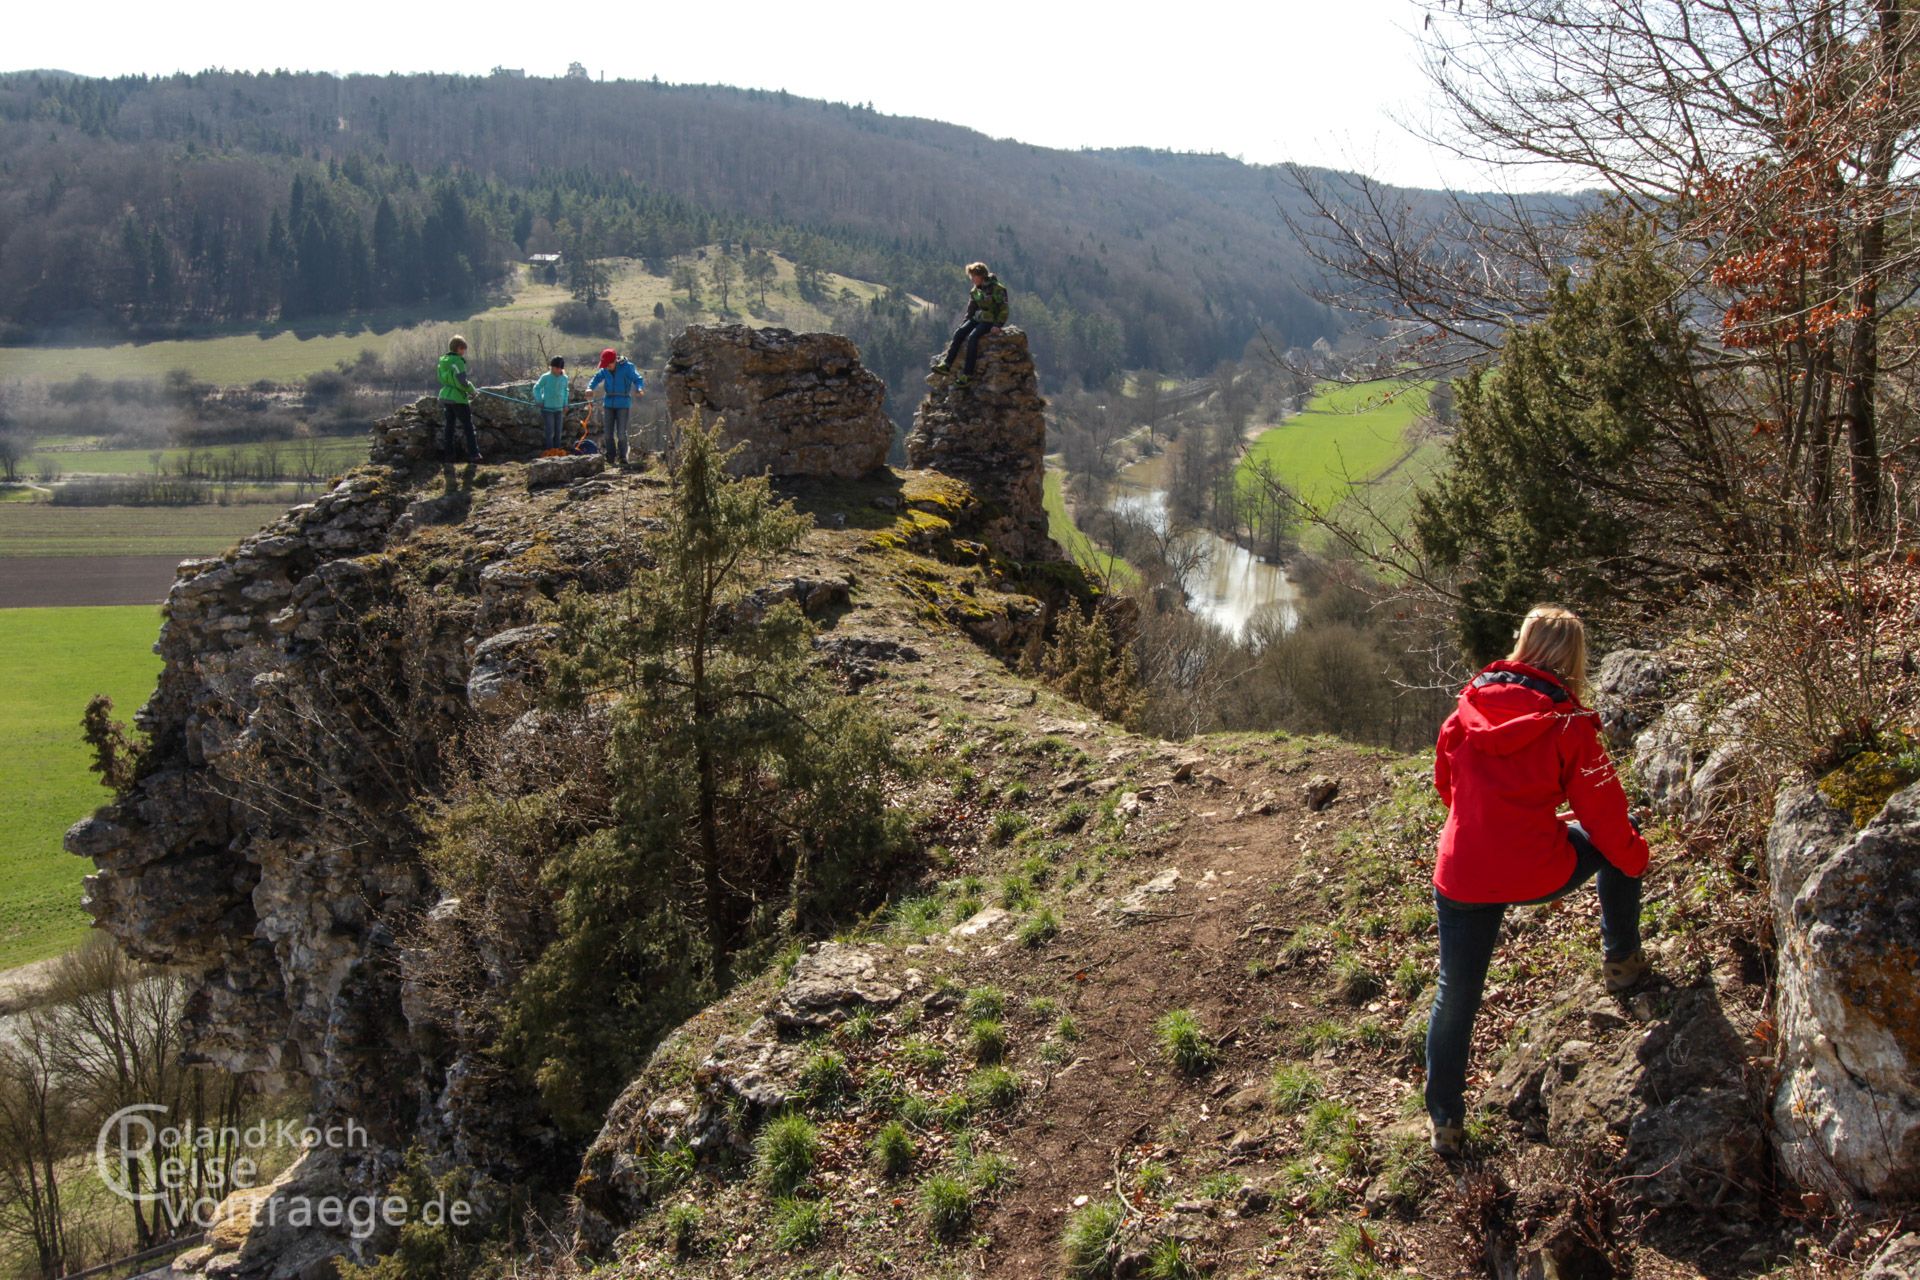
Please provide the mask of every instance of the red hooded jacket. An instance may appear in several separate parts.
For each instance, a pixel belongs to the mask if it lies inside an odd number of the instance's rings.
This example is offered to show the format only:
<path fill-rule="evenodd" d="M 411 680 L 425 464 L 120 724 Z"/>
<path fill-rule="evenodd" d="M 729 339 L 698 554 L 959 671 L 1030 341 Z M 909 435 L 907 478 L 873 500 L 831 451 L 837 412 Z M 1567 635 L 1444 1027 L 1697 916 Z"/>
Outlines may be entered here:
<path fill-rule="evenodd" d="M 1649 847 L 1630 821 L 1626 797 L 1599 737 L 1597 714 L 1579 704 L 1552 673 L 1503 659 L 1490 665 L 1460 693 L 1457 708 L 1441 728 L 1436 750 L 1435 785 L 1449 812 L 1440 840 L 1433 884 L 1444 897 L 1470 903 L 1523 902 L 1549 895 L 1567 882 L 1577 859 L 1557 811 L 1567 804 L 1601 853 L 1624 874 L 1639 876 L 1649 863 Z"/>

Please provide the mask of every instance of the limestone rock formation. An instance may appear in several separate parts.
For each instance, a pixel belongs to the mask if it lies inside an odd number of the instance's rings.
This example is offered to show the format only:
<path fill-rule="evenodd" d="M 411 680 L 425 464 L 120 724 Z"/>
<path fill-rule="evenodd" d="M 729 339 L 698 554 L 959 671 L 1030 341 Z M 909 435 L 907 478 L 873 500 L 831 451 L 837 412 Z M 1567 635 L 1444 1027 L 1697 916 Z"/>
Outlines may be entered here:
<path fill-rule="evenodd" d="M 1783 1075 L 1773 1105 L 1780 1159 L 1795 1180 L 1847 1199 L 1906 1200 L 1920 1197 L 1920 789 L 1920 783 L 1894 794 L 1877 816 L 1857 831 L 1812 788 L 1790 787 L 1780 795 L 1767 841 L 1776 932 L 1780 940 L 1777 999 Z"/>
<path fill-rule="evenodd" d="M 1530 1026 L 1528 1039 L 1505 1066 L 1491 1088 L 1534 1138 L 1562 1148 L 1604 1150 L 1624 1139 L 1624 1153 L 1618 1169 L 1629 1195 L 1657 1206 L 1684 1205 L 1726 1213 L 1750 1212 L 1759 1196 L 1756 1168 L 1765 1153 L 1761 1126 L 1745 1082 L 1743 1046 L 1708 988 L 1685 989 L 1660 1002 L 1666 1009 L 1635 1032 L 1625 1024 L 1657 1006 L 1623 1009 L 1594 984 L 1572 991 L 1555 1019 Z"/>
<path fill-rule="evenodd" d="M 1664 703 L 1666 690 L 1676 675 L 1675 665 L 1661 653 L 1643 649 L 1616 649 L 1604 657 L 1593 680 L 1593 705 L 1600 716 L 1608 746 L 1615 750 L 1625 749 L 1657 717 Z"/>
<path fill-rule="evenodd" d="M 885 1010 L 922 985 L 918 971 L 889 972 L 900 954 L 887 948 L 831 943 L 818 944 L 796 963 L 787 987 L 762 1008 L 762 1015 L 737 1034 L 720 1036 L 688 1080 L 673 1065 L 685 1051 L 686 1026 L 663 1040 L 642 1072 L 611 1107 L 605 1123 L 583 1158 L 575 1213 L 576 1231 L 588 1248 L 601 1248 L 633 1218 L 648 1196 L 649 1169 L 641 1153 L 679 1142 L 702 1154 L 733 1147 L 745 1152 L 753 1125 L 803 1094 L 801 1074 L 810 1053 L 810 1037 L 862 1008 Z"/>
<path fill-rule="evenodd" d="M 858 478 L 884 465 L 894 431 L 883 410 L 885 387 L 880 378 L 861 365 L 857 348 L 844 336 L 823 333 L 797 334 L 783 328 L 755 328 L 739 325 L 691 326 L 674 341 L 666 371 L 666 396 L 672 420 L 682 425 L 698 413 L 709 427 L 719 421 L 723 446 L 741 448 L 731 467 L 738 474 Z"/>
<path fill-rule="evenodd" d="M 1042 494 L 1044 466 L 1045 407 L 1024 331 L 1008 327 L 981 340 L 976 374 L 969 385 L 958 388 L 951 379 L 936 379 L 918 410 L 907 443 L 909 466 L 935 470 L 966 481 L 984 506 L 981 538 L 1003 555 L 1024 560 L 1058 560 L 1063 554 L 1048 534 Z"/>
<path fill-rule="evenodd" d="M 488 461 L 522 460 L 538 456 L 545 448 L 540 413 L 529 404 L 517 403 L 530 400 L 532 383 L 514 383 L 484 389 L 498 394 L 476 396 L 472 406 L 477 448 Z M 374 424 L 371 430 L 370 462 L 407 467 L 440 461 L 444 427 L 443 411 L 436 397 L 425 397 Z"/>

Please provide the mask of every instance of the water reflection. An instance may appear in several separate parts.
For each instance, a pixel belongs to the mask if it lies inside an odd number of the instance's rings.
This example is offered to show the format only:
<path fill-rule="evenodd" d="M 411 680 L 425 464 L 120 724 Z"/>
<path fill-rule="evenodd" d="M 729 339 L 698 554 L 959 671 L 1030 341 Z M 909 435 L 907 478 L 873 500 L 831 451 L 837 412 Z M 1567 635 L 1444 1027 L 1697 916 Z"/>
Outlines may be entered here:
<path fill-rule="evenodd" d="M 1298 591 L 1281 566 L 1264 562 L 1240 545 L 1198 527 L 1183 535 L 1195 554 L 1181 578 L 1189 610 L 1236 638 L 1243 636 L 1249 623 L 1264 610 L 1277 610 L 1286 628 L 1296 624 Z M 1142 523 L 1164 539 L 1170 523 L 1168 496 L 1164 488 L 1118 487 L 1108 506 L 1118 515 Z M 1123 485 L 1136 478 L 1123 471 Z"/>

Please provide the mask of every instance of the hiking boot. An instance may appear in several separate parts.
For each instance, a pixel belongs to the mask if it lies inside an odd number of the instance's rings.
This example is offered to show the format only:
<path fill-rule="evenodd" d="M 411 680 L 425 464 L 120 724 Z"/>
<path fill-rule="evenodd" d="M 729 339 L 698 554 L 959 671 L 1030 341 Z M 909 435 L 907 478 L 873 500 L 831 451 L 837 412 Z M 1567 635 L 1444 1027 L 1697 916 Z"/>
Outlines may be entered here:
<path fill-rule="evenodd" d="M 951 372 L 951 363 L 945 360 L 939 360 L 932 365 L 930 369 L 930 375 L 943 376 Z"/>
<path fill-rule="evenodd" d="M 953 385 L 956 389 L 960 388 L 964 388 L 970 385 L 971 380 L 969 376 L 962 374 L 953 380 Z"/>
<path fill-rule="evenodd" d="M 1645 979 L 1649 971 L 1649 965 L 1643 948 L 1637 948 L 1633 953 L 1620 959 L 1603 963 L 1603 979 L 1608 994 L 1621 994 L 1634 988 Z"/>
<path fill-rule="evenodd" d="M 1434 1153 L 1443 1159 L 1455 1160 L 1461 1157 L 1464 1141 L 1464 1127 L 1456 1124 L 1441 1124 L 1430 1119 L 1430 1144 Z"/>

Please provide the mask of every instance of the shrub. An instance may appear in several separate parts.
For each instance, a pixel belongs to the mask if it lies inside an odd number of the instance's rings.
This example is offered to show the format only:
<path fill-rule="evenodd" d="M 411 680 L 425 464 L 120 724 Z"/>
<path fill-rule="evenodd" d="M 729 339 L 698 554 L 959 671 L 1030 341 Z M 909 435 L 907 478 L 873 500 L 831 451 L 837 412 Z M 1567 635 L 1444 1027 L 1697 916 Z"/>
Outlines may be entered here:
<path fill-rule="evenodd" d="M 678 1259 L 686 1259 L 700 1253 L 703 1216 L 699 1207 L 689 1204 L 676 1204 L 668 1209 L 664 1216 L 664 1226 L 668 1245 Z"/>
<path fill-rule="evenodd" d="M 1325 1156 L 1330 1167 L 1343 1176 L 1366 1164 L 1366 1151 L 1358 1118 L 1350 1107 L 1335 1099 L 1324 1099 L 1314 1104 L 1308 1114 L 1303 1131 L 1303 1142 L 1307 1149 Z"/>
<path fill-rule="evenodd" d="M 671 1193 L 691 1180 L 696 1166 L 695 1152 L 683 1141 L 676 1141 L 664 1147 L 649 1153 L 645 1161 L 648 1177 L 649 1194 L 657 1198 Z"/>
<path fill-rule="evenodd" d="M 798 1112 L 786 1112 L 769 1121 L 756 1140 L 755 1149 L 756 1172 L 775 1194 L 787 1195 L 805 1181 L 812 1171 L 821 1146 L 818 1130 L 806 1116 Z"/>
<path fill-rule="evenodd" d="M 913 1036 L 901 1043 L 898 1052 L 899 1057 L 910 1066 L 925 1072 L 936 1072 L 944 1066 L 946 1061 L 946 1051 L 939 1044 L 924 1036 Z"/>
<path fill-rule="evenodd" d="M 1118 1206 L 1104 1201 L 1096 1201 L 1081 1208 L 1070 1217 L 1063 1236 L 1063 1258 L 1068 1276 L 1075 1280 L 1112 1280 L 1124 1215 Z"/>
<path fill-rule="evenodd" d="M 1052 824 L 1052 831 L 1057 834 L 1070 835 L 1078 832 L 1083 829 L 1092 813 L 1090 806 L 1084 801 L 1074 801 L 1065 806 Z"/>
<path fill-rule="evenodd" d="M 1358 957 L 1348 953 L 1338 957 L 1331 968 L 1337 997 L 1350 1004 L 1361 1004 L 1381 994 L 1381 985 L 1379 979 Z"/>
<path fill-rule="evenodd" d="M 971 1024 L 968 1035 L 972 1056 L 977 1063 L 984 1064 L 998 1063 L 1004 1056 L 1007 1046 L 1007 1038 L 1003 1025 L 995 1018 L 977 1018 Z"/>
<path fill-rule="evenodd" d="M 1135 1173 L 1135 1182 L 1141 1192 L 1148 1196 L 1157 1196 L 1169 1186 L 1171 1181 L 1171 1173 L 1164 1164 L 1154 1160 L 1143 1161 Z"/>
<path fill-rule="evenodd" d="M 1201 1273 L 1195 1265 L 1187 1258 L 1183 1241 L 1170 1235 L 1157 1241 L 1149 1251 L 1143 1273 L 1147 1280 L 1197 1280 Z"/>
<path fill-rule="evenodd" d="M 555 305 L 548 322 L 556 329 L 568 334 L 592 337 L 619 337 L 621 333 L 620 316 L 616 309 L 604 301 L 589 303 L 572 300 Z"/>
<path fill-rule="evenodd" d="M 1162 1016 L 1155 1025 L 1155 1036 L 1168 1060 L 1183 1074 L 1191 1076 L 1202 1074 L 1215 1065 L 1219 1056 L 1218 1049 L 1202 1029 L 1192 1012 L 1186 1009 L 1175 1009 Z"/>
<path fill-rule="evenodd" d="M 1022 1090 L 1021 1082 L 1016 1074 L 1003 1066 L 991 1066 L 975 1072 L 968 1082 L 967 1091 L 970 1098 L 978 1105 L 987 1109 L 1000 1110 L 1011 1106 L 1019 1100 Z"/>
<path fill-rule="evenodd" d="M 962 1006 L 964 1014 L 971 1019 L 1001 1019 L 1005 1014 L 1006 997 L 1004 991 L 995 986 L 986 985 L 968 989 Z"/>
<path fill-rule="evenodd" d="M 833 1101 L 843 1095 L 850 1087 L 851 1079 L 844 1057 L 831 1049 L 819 1049 L 809 1056 L 800 1073 L 798 1083 L 803 1094 L 809 1102 L 819 1104 Z"/>
<path fill-rule="evenodd" d="M 844 1039 L 857 1044 L 867 1044 L 876 1039 L 879 1033 L 879 1017 L 873 1008 L 864 1006 L 857 1010 L 837 1029 L 837 1033 Z"/>
<path fill-rule="evenodd" d="M 997 844 L 1005 844 L 1029 826 L 1029 819 L 1022 815 L 1009 812 L 1003 812 L 996 815 L 991 825 L 990 832 L 993 842 Z"/>
<path fill-rule="evenodd" d="M 899 1075 L 886 1066 L 876 1065 L 867 1071 L 859 1092 L 859 1098 L 862 1106 L 878 1114 L 892 1114 L 897 1112 L 904 1099 L 904 1087 Z"/>
<path fill-rule="evenodd" d="M 778 1199 L 774 1205 L 773 1242 L 776 1248 L 787 1251 L 807 1249 L 818 1243 L 824 1234 L 829 1220 L 830 1204 L 825 1200 L 806 1200 L 789 1196 Z"/>
<path fill-rule="evenodd" d="M 973 1100 L 964 1090 L 946 1096 L 934 1109 L 934 1116 L 940 1125 L 950 1130 L 962 1130 L 971 1123 L 973 1116 Z"/>
<path fill-rule="evenodd" d="M 974 1191 L 961 1179 L 947 1174 L 937 1174 L 925 1180 L 919 1198 L 922 1215 L 931 1234 L 937 1239 L 949 1243 L 959 1238 L 972 1220 Z"/>
<path fill-rule="evenodd" d="M 888 1123 L 877 1132 L 869 1146 L 870 1153 L 883 1175 L 893 1179 L 904 1175 L 912 1166 L 917 1154 L 915 1144 L 904 1124 L 897 1120 Z"/>
<path fill-rule="evenodd" d="M 1051 908 L 1043 907 L 1024 921 L 1017 933 L 1017 940 L 1023 948 L 1033 949 L 1043 945 L 1058 935 L 1060 931 L 1060 920 Z"/>
<path fill-rule="evenodd" d="M 1321 1095 L 1321 1083 L 1313 1071 L 1306 1064 L 1288 1063 L 1276 1068 L 1270 1080 L 1269 1099 L 1275 1107 L 1286 1113 L 1296 1113 Z"/>
<path fill-rule="evenodd" d="M 989 1152 L 970 1156 L 963 1164 L 968 1182 L 978 1191 L 985 1194 L 1000 1190 L 1012 1181 L 1015 1165 L 1013 1161 L 999 1154 Z"/>
<path fill-rule="evenodd" d="M 831 1102 L 846 1092 L 853 1080 L 847 1069 L 847 1059 L 831 1050 L 815 1050 L 806 1059 L 806 1065 L 801 1066 L 801 1091 L 809 1102 L 818 1103 Z"/>
<path fill-rule="evenodd" d="M 1395 992 L 1403 998 L 1411 1000 L 1418 996 L 1425 988 L 1427 981 L 1428 967 L 1412 956 L 1403 958 L 1395 967 L 1391 980 Z"/>

